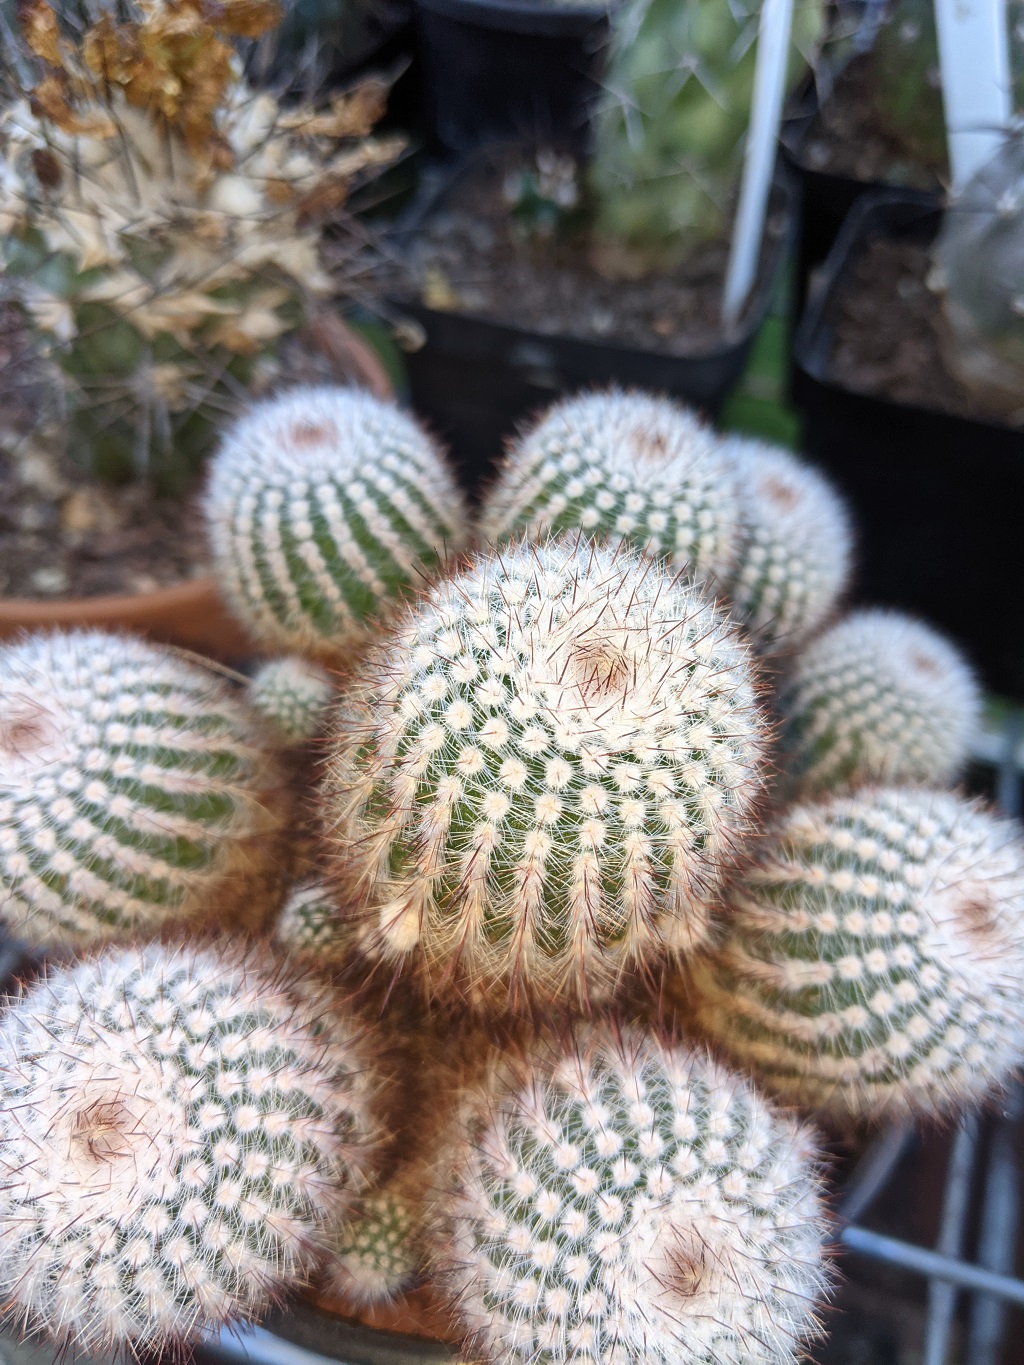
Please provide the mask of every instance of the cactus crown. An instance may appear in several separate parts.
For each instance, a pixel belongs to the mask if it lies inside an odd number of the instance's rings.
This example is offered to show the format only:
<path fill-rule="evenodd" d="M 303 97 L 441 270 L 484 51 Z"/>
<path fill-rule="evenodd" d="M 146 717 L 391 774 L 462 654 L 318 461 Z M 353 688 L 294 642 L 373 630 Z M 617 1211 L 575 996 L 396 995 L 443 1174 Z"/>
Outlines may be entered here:
<path fill-rule="evenodd" d="M 797 807 L 785 817 L 759 862 L 737 890 L 728 938 L 717 956 L 696 968 L 699 1021 L 737 1063 L 751 1068 L 770 1088 L 788 1100 L 844 1116 L 875 1117 L 884 1112 L 939 1111 L 982 1098 L 1005 1080 L 1024 1057 L 1024 1020 L 1019 985 L 1024 969 L 1024 850 L 1016 826 L 953 794 L 868 788 L 855 795 Z"/>
<path fill-rule="evenodd" d="M 11 1006 L 0 1026 L 0 1292 L 25 1326 L 47 1332 L 61 1343 L 90 1352 L 128 1344 L 155 1349 L 192 1338 L 206 1327 L 260 1312 L 290 1283 L 310 1273 L 316 1256 L 332 1240 L 351 1193 L 362 1185 L 376 1135 L 365 1044 L 328 995 L 309 988 L 297 997 L 282 980 L 239 954 L 151 946 L 104 955 L 55 972 Z"/>
<path fill-rule="evenodd" d="M 586 1001 L 612 986 L 625 966 L 667 944 L 690 947 L 708 934 L 708 900 L 748 826 L 761 790 L 765 726 L 757 706 L 749 655 L 724 618 L 690 585 L 629 553 L 562 541 L 544 547 L 516 546 L 435 587 L 389 644 L 367 660 L 353 704 L 363 711 L 337 737 L 328 772 L 326 813 L 339 873 L 353 886 L 369 890 L 361 939 L 368 955 L 399 964 L 410 959 L 446 988 L 459 977 L 472 988 L 496 987 L 513 1004 L 520 989 Z"/>
<path fill-rule="evenodd" d="M 731 458 L 740 495 L 741 540 L 733 570 L 725 585 L 736 613 L 768 646 L 789 645 L 817 627 L 835 606 L 847 582 L 851 563 L 852 535 L 846 507 L 819 471 L 801 462 L 786 451 L 749 438 L 731 437 L 724 440 L 725 453 Z"/>
<path fill-rule="evenodd" d="M 511 446 L 497 482 L 482 511 L 482 538 L 493 545 L 522 534 L 536 541 L 561 532 L 581 530 L 593 538 L 628 542 L 700 577 L 727 570 L 734 555 L 738 533 L 738 508 L 731 469 L 719 452 L 717 437 L 691 411 L 667 399 L 615 390 L 580 394 L 556 404 L 539 423 Z"/>
<path fill-rule="evenodd" d="M 436 448 L 420 428 L 394 406 L 355 388 L 298 388 L 254 406 L 224 438 L 212 466 L 206 509 L 215 566 L 231 603 L 258 638 L 270 645 L 347 664 L 352 647 L 369 639 L 372 622 L 440 565 L 446 553 L 460 547 L 466 535 L 461 497 Z"/>
<path fill-rule="evenodd" d="M 254 709 L 266 719 L 286 743 L 296 744 L 313 738 L 323 727 L 334 690 L 330 673 L 314 663 L 297 657 L 287 657 L 269 661 L 261 666 L 253 676 L 249 689 L 249 699 Z"/>
<path fill-rule="evenodd" d="M 677 1045 L 597 1028 L 531 1065 L 505 1095 L 486 1096 L 453 1160 L 454 1186 L 437 1240 L 436 1261 L 456 1307 L 486 1360 L 541 1365 L 699 1362 L 704 1365 L 794 1361 L 805 1338 L 816 1333 L 814 1305 L 824 1286 L 822 1263 L 823 1212 L 807 1133 L 769 1109 L 749 1084 Z"/>
<path fill-rule="evenodd" d="M 979 716 L 980 697 L 974 676 L 957 648 L 925 624 L 897 612 L 877 609 L 854 612 L 814 639 L 796 659 L 783 696 L 789 771 L 797 777 L 804 793 L 867 782 L 920 782 L 939 786 L 952 780 L 966 761 Z"/>
<path fill-rule="evenodd" d="M 278 773 L 259 743 L 255 720 L 216 677 L 167 651 L 137 640 L 93 631 L 34 636 L 0 649 L 0 911 L 18 935 L 35 944 L 80 946 L 131 933 L 153 934 L 204 909 L 225 917 L 241 911 L 257 921 L 275 891 L 267 872 L 279 815 L 264 804 L 273 795 Z"/>

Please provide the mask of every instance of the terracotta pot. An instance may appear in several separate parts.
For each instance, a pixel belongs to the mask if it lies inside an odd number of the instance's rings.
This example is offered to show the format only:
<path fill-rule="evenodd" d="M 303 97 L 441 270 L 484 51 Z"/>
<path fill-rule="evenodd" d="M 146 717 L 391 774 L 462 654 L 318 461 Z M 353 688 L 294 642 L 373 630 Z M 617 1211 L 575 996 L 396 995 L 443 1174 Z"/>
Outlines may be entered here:
<path fill-rule="evenodd" d="M 226 661 L 254 652 L 255 646 L 221 600 L 213 577 L 207 575 L 143 593 L 50 600 L 0 597 L 0 640 L 27 630 L 66 627 L 96 627 L 127 631 Z M 375 352 L 353 331 L 334 315 L 324 315 L 309 326 L 309 342 L 325 357 L 339 381 L 357 383 L 382 399 L 395 396 L 387 371 Z"/>

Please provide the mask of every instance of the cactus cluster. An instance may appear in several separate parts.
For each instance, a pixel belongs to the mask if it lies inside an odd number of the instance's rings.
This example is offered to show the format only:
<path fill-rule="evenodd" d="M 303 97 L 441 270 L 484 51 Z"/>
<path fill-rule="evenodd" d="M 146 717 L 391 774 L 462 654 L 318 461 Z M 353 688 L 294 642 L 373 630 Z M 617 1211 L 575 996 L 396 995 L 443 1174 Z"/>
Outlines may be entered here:
<path fill-rule="evenodd" d="M 61 970 L 29 989 L 0 1020 L 0 1293 L 28 1329 L 44 1328 L 60 1342 L 95 1352 L 130 1345 L 154 1349 L 196 1337 L 204 1328 L 260 1313 L 313 1267 L 330 1245 L 347 1204 L 367 1178 L 378 1126 L 366 1085 L 368 1053 L 356 1021 L 343 1019 L 329 993 L 308 989 L 299 997 L 275 971 L 243 954 L 155 946 L 110 951 Z"/>
<path fill-rule="evenodd" d="M 440 454 L 422 429 L 396 407 L 359 389 L 299 388 L 257 404 L 225 434 L 213 462 L 205 503 L 212 550 L 223 590 L 244 624 L 266 645 L 342 664 L 370 637 L 378 619 L 464 543 L 466 532 L 461 497 Z"/>
<path fill-rule="evenodd" d="M 925 624 L 892 610 L 875 609 L 853 612 L 811 641 L 795 660 L 783 690 L 782 705 L 786 720 L 787 773 L 804 794 L 867 782 L 920 782 L 942 787 L 954 779 L 964 764 L 979 720 L 980 699 L 973 673 L 954 645 Z"/>
<path fill-rule="evenodd" d="M 749 654 L 725 618 L 692 586 L 629 553 L 567 541 L 511 547 L 434 588 L 389 643 L 368 657 L 349 700 L 351 712 L 333 744 L 325 796 L 332 865 L 360 908 L 362 952 L 397 968 L 414 963 L 431 985 L 462 979 L 469 991 L 585 1001 L 613 988 L 621 974 L 666 946 L 693 947 L 709 935 L 709 901 L 753 819 L 762 786 L 765 734 Z"/>
<path fill-rule="evenodd" d="M 274 760 L 261 739 L 258 721 L 215 675 L 163 648 L 96 630 L 36 636 L 0 647 L 0 913 L 17 936 L 39 946 L 81 947 L 130 934 L 181 930 L 211 919 L 259 927 L 274 904 L 285 802 Z"/>
<path fill-rule="evenodd" d="M 484 1359 L 526 1363 L 583 1362 L 635 1365 L 639 1362 L 794 1362 L 815 1327 L 814 1306 L 825 1284 L 821 1246 L 824 1222 L 809 1133 L 768 1107 L 748 1083 L 679 1045 L 598 1025 L 525 1062 L 514 1080 L 482 1095 L 475 1114 L 451 1153 L 452 1185 L 440 1214 L 433 1261 Z"/>
<path fill-rule="evenodd" d="M 1009 1080 L 1024 1056 L 1024 1018 L 1019 985 L 1024 969 L 1024 849 L 1018 827 L 953 794 L 910 789 L 870 788 L 793 808 L 764 843 L 760 859 L 732 895 L 730 929 L 720 953 L 694 970 L 695 1009 L 700 1025 L 736 1064 L 751 1069 L 770 1090 L 786 1100 L 845 1120 L 903 1112 L 942 1113 L 981 1099 Z"/>

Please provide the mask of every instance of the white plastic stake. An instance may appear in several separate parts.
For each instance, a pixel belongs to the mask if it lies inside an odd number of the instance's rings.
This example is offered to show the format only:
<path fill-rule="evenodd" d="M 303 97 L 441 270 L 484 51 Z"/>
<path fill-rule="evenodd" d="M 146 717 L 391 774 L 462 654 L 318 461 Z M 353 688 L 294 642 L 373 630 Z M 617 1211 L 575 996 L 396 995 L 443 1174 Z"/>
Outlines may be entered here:
<path fill-rule="evenodd" d="M 748 129 L 737 213 L 734 225 L 722 304 L 722 318 L 728 327 L 736 322 L 746 302 L 756 277 L 768 201 L 774 170 L 784 98 L 793 6 L 793 0 L 764 0 L 760 17 L 750 125 Z"/>
<path fill-rule="evenodd" d="M 1006 5 L 1005 0 L 934 0 L 949 161 L 954 193 L 961 188 L 996 151 L 1013 114 Z"/>

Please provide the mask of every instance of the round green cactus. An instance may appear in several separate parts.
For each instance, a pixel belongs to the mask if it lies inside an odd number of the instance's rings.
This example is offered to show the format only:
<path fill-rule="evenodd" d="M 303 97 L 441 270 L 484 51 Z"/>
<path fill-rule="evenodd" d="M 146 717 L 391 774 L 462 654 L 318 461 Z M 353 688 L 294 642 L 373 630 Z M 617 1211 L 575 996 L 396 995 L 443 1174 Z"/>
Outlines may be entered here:
<path fill-rule="evenodd" d="M 334 691 L 330 673 L 315 663 L 298 657 L 286 657 L 272 660 L 262 665 L 253 676 L 249 688 L 249 701 L 256 711 L 265 718 L 286 744 L 299 744 L 315 737 L 323 729 Z"/>
<path fill-rule="evenodd" d="M 328 1263 L 329 1287 L 336 1294 L 354 1304 L 367 1305 L 390 1302 L 411 1284 L 423 1268 L 425 1254 L 422 1245 L 424 1206 L 424 1190 L 415 1188 L 400 1174 L 363 1197 L 346 1226 Z"/>
<path fill-rule="evenodd" d="M 1024 851 L 1018 827 L 955 795 L 912 789 L 872 789 L 794 808 L 787 815 L 734 895 L 726 940 L 717 953 L 692 969 L 696 1019 L 712 1040 L 783 1099 L 846 1121 L 909 1111 L 936 1113 L 977 1102 L 1007 1081 L 1024 1060 L 1024 1016 L 1020 983 L 1024 976 Z"/>
<path fill-rule="evenodd" d="M 723 447 L 733 463 L 740 499 L 741 534 L 737 556 L 725 586 L 737 618 L 745 622 L 767 648 L 789 647 L 820 625 L 835 606 L 846 585 L 851 565 L 852 533 L 846 507 L 823 475 L 784 450 L 747 437 L 727 437 Z"/>
<path fill-rule="evenodd" d="M 739 532 L 739 515 L 734 476 L 713 432 L 691 411 L 667 399 L 640 393 L 613 391 L 584 393 L 560 402 L 510 448 L 500 474 L 482 509 L 482 540 L 493 545 L 522 535 L 538 541 L 561 532 L 580 531 L 595 539 L 627 542 L 699 577 L 725 573 L 735 554 Z"/>
<path fill-rule="evenodd" d="M 783 694 L 787 742 L 787 773 L 796 778 L 804 794 L 868 782 L 916 782 L 938 786 L 953 781 L 966 761 L 979 718 L 980 696 L 972 671 L 957 648 L 922 622 L 893 611 L 879 609 L 854 612 L 814 639 L 795 660 Z"/>
<path fill-rule="evenodd" d="M 339 946 L 342 927 L 342 918 L 337 899 L 332 889 L 323 881 L 314 879 L 292 888 L 286 899 L 274 926 L 273 937 L 283 950 L 293 956 L 320 956 Z"/>
<path fill-rule="evenodd" d="M 216 676 L 166 650 L 135 639 L 90 631 L 34 636 L 0 648 L 0 912 L 16 935 L 35 945 L 77 947 L 141 934 L 150 936 L 210 918 L 260 925 L 277 897 L 278 838 L 285 810 L 280 774 L 262 743 L 258 721 Z"/>
<path fill-rule="evenodd" d="M 433 990 L 482 993 L 513 1007 L 530 996 L 587 1003 L 615 988 L 622 973 L 668 948 L 691 949 L 708 935 L 713 895 L 752 824 L 762 790 L 767 728 L 757 703 L 751 656 L 726 620 L 694 586 L 630 552 L 566 541 L 513 547 L 434 587 L 390 641 L 368 657 L 347 700 L 351 712 L 329 755 L 324 814 L 334 870 L 360 909 L 356 937 L 370 960 L 418 969 Z"/>
<path fill-rule="evenodd" d="M 801 1358 L 808 1338 L 818 1334 L 815 1308 L 827 1281 L 823 1265 L 824 1210 L 809 1132 L 772 1110 L 748 1083 L 682 1046 L 651 1036 L 597 1027 L 522 1064 L 501 1089 L 483 1092 L 450 1156 L 452 1188 L 439 1203 L 433 1265 L 470 1337 L 470 1350 L 489 1362 L 560 1365 L 586 1361 L 608 1365 L 676 1365 L 681 1362 L 781 1365 Z"/>
<path fill-rule="evenodd" d="M 0 1022 L 0 1289 L 6 1308 L 26 1327 L 76 1351 L 178 1349 L 211 1327 L 259 1314 L 310 1275 L 334 1243 L 353 1195 L 364 1187 L 378 1135 L 371 1057 L 360 1025 L 340 1011 L 334 994 L 309 982 L 294 992 L 281 972 L 239 952 L 153 946 L 113 951 L 55 972 L 21 996 Z"/>
<path fill-rule="evenodd" d="M 468 535 L 461 496 L 435 445 L 413 420 L 393 405 L 355 388 L 297 388 L 254 406 L 225 436 L 213 461 L 205 504 L 214 564 L 230 603 L 253 634 L 268 646 L 338 663 L 349 663 L 351 651 L 371 638 L 375 622 L 440 566 L 448 552 L 460 549 Z"/>

